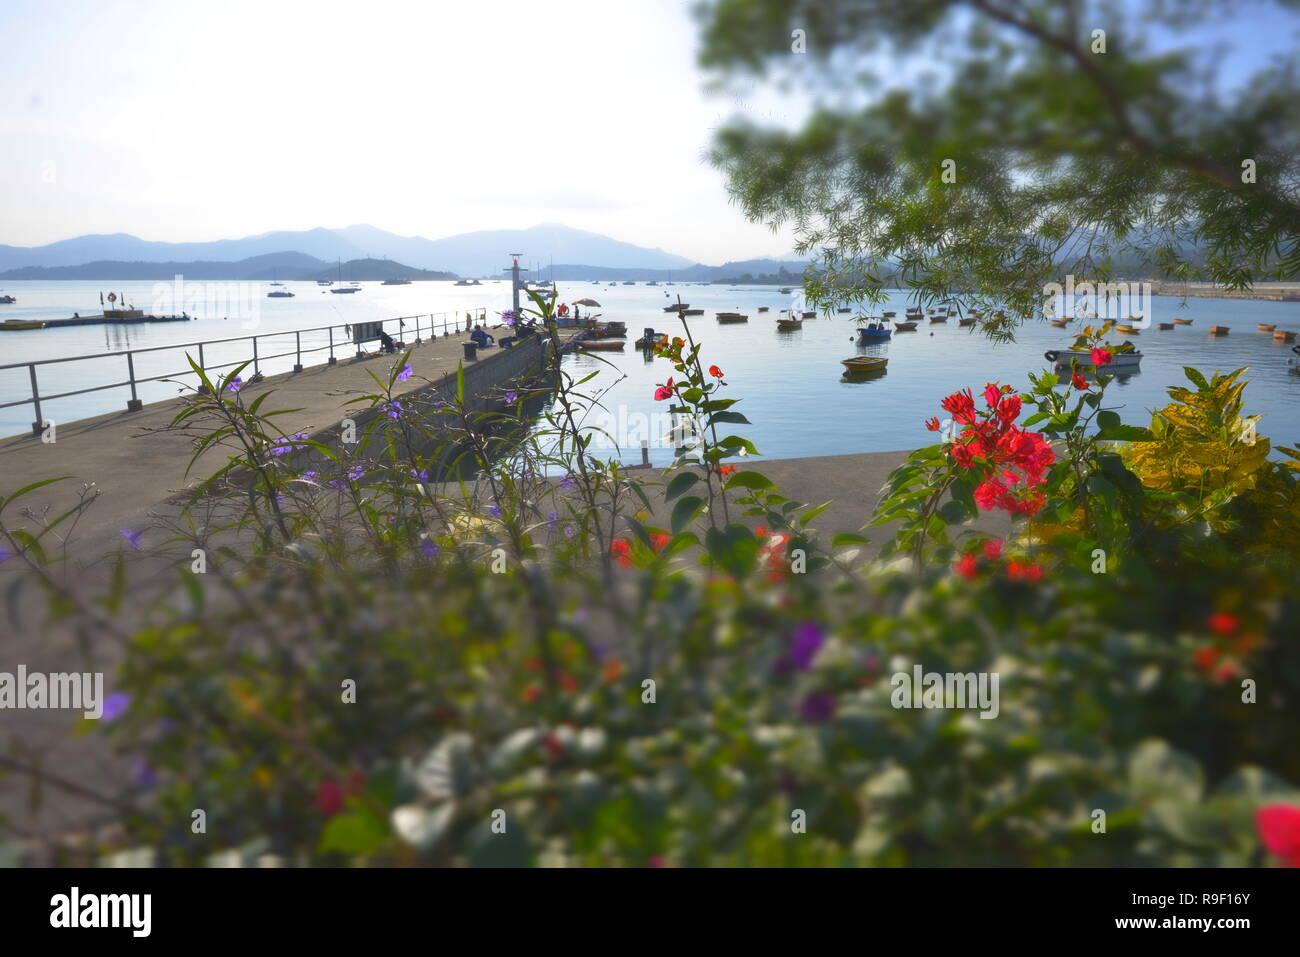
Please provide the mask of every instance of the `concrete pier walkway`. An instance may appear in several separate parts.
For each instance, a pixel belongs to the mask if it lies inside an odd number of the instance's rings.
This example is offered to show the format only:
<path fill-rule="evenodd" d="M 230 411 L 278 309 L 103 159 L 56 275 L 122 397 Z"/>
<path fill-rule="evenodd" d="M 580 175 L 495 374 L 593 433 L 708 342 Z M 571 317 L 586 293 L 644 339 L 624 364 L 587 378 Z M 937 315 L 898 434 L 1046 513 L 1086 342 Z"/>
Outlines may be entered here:
<path fill-rule="evenodd" d="M 24 504 L 50 507 L 54 516 L 75 504 L 82 484 L 94 482 L 101 496 L 78 530 L 82 537 L 92 537 L 108 528 L 114 536 L 123 528 L 140 528 L 140 520 L 151 508 L 200 483 L 225 463 L 226 450 L 214 447 L 199 458 L 188 477 L 185 473 L 193 452 L 191 439 L 180 432 L 162 432 L 181 407 L 179 399 L 147 404 L 140 412 L 119 412 L 55 425 L 55 441 L 47 444 L 35 436 L 17 436 L 0 440 L 0 495 L 9 494 L 31 483 L 66 475 L 72 479 L 36 491 Z M 289 434 L 305 431 L 313 435 L 357 414 L 357 407 L 346 404 L 354 396 L 377 391 L 371 372 L 385 382 L 400 354 L 341 359 L 337 365 L 309 366 L 301 372 L 269 376 L 240 390 L 246 404 L 269 392 L 259 411 L 299 410 L 275 420 Z M 460 362 L 468 369 L 509 360 L 513 350 L 487 349 L 475 361 L 465 362 L 461 335 L 426 340 L 411 351 L 412 377 L 394 384 L 394 392 L 402 394 L 429 389 L 431 384 L 451 381 Z M 241 374 L 245 381 L 252 375 L 251 366 Z"/>

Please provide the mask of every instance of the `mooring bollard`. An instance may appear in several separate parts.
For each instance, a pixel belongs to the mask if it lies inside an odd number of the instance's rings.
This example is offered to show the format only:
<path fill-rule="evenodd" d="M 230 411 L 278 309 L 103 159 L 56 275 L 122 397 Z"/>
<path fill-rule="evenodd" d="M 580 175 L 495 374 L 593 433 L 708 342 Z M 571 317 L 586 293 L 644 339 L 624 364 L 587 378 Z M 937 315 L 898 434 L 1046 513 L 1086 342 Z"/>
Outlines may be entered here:
<path fill-rule="evenodd" d="M 464 358 L 468 360 L 475 360 L 477 345 L 473 342 L 463 343 L 464 353 Z"/>

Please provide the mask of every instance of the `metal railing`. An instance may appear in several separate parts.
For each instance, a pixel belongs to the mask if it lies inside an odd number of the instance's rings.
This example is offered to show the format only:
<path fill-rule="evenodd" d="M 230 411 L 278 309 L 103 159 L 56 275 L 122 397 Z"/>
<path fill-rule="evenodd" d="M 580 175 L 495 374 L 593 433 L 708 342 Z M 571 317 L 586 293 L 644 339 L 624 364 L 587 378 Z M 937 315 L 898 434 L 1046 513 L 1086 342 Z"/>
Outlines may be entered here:
<path fill-rule="evenodd" d="M 31 393 L 28 398 L 0 403 L 0 410 L 30 404 L 34 409 L 33 435 L 40 435 L 46 423 L 41 410 L 42 403 L 95 392 L 129 387 L 131 395 L 126 411 L 139 411 L 144 407 L 137 388 L 140 384 L 169 380 L 195 374 L 190 367 L 159 375 L 138 377 L 135 372 L 135 355 L 178 350 L 197 351 L 197 364 L 205 373 L 227 369 L 251 362 L 255 376 L 260 373 L 260 363 L 295 356 L 294 373 L 304 370 L 303 356 L 328 351 L 327 365 L 337 364 L 336 352 L 353 346 L 357 358 L 364 355 L 361 344 L 379 340 L 377 334 L 358 339 L 353 333 L 353 327 L 378 325 L 382 329 L 386 323 L 398 323 L 397 339 L 403 341 L 408 322 L 414 324 L 414 344 L 420 344 L 422 334 L 434 339 L 440 332 L 445 336 L 474 324 L 487 323 L 487 309 L 482 307 L 462 312 L 445 312 L 396 317 L 382 320 L 359 320 L 355 322 L 218 339 L 207 340 L 0 365 L 0 373 L 10 370 L 26 368 L 29 373 Z M 36 369 L 42 366 L 99 360 L 125 356 L 128 378 L 119 381 L 51 394 L 41 395 Z M 228 361 L 207 364 L 205 347 L 251 341 L 251 355 Z M 266 354 L 259 351 L 259 341 L 290 336 L 294 337 L 294 348 L 288 351 Z M 328 333 L 326 344 L 303 347 L 303 334 Z M 344 330 L 345 334 L 336 340 L 335 330 Z"/>

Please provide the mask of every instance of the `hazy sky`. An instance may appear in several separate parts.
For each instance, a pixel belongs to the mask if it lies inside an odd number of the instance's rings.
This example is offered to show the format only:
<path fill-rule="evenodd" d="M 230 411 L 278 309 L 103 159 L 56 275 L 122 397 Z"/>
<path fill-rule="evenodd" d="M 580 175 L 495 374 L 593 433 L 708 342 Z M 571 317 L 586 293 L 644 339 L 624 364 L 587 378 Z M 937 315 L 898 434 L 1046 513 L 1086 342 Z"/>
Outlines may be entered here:
<path fill-rule="evenodd" d="M 119 231 L 165 241 L 211 240 L 266 231 L 368 223 L 394 232 L 437 237 L 479 229 L 525 227 L 552 220 L 708 262 L 788 252 L 790 243 L 747 221 L 728 201 L 721 175 L 701 160 L 713 128 L 736 108 L 732 100 L 705 97 L 694 64 L 697 31 L 684 0 L 563 0 L 553 3 L 466 0 L 423 2 L 252 2 L 3 0 L 0 4 L 0 244 L 36 245 L 84 233 Z"/>
<path fill-rule="evenodd" d="M 431 237 L 556 221 L 707 262 L 789 252 L 791 240 L 748 222 L 728 200 L 721 175 L 702 160 L 714 128 L 737 108 L 734 100 L 705 96 L 694 61 L 698 33 L 686 0 L 404 0 L 292 2 L 288 0 L 0 0 L 0 244 L 35 245 L 90 232 L 125 232 L 160 241 L 212 240 L 268 231 L 366 223 L 399 233 Z M 1264 46 L 1294 42 L 1293 36 L 1256 18 L 1212 26 L 1218 39 L 1235 33 L 1246 42 L 1240 65 L 1259 65 Z M 750 105 L 762 116 L 781 118 L 782 104 L 767 98 Z"/>

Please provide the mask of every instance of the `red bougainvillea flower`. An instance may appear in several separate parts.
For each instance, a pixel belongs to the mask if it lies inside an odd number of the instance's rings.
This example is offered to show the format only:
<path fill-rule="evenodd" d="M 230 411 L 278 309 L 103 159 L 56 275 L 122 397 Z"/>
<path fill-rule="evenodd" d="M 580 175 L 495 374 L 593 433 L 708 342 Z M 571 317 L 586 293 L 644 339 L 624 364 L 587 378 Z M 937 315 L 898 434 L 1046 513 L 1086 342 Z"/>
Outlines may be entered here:
<path fill-rule="evenodd" d="M 737 467 L 733 466 L 720 466 L 720 474 L 724 477 L 733 473 L 737 471 Z"/>
<path fill-rule="evenodd" d="M 1004 397 L 998 405 L 996 411 L 997 417 L 1004 423 L 1012 423 L 1019 415 L 1022 408 L 1022 402 L 1021 397 L 1017 394 L 1012 394 Z"/>
<path fill-rule="evenodd" d="M 950 453 L 957 464 L 964 468 L 971 468 L 974 464 L 973 448 L 978 448 L 978 443 L 962 444 L 964 443 L 956 443 L 950 448 Z"/>
<path fill-rule="evenodd" d="M 974 580 L 978 575 L 977 561 L 973 554 L 968 553 L 963 555 L 956 563 L 954 567 L 957 573 L 968 580 Z"/>
<path fill-rule="evenodd" d="M 990 478 L 981 483 L 975 490 L 973 494 L 974 499 L 979 507 L 984 510 L 992 510 L 1007 493 L 1007 487 L 997 480 Z"/>
<path fill-rule="evenodd" d="M 1236 616 L 1223 612 L 1215 612 L 1208 617 L 1207 624 L 1211 631 L 1224 637 L 1228 637 L 1234 634 L 1240 625 L 1240 621 Z"/>
<path fill-rule="evenodd" d="M 558 760 L 564 756 L 565 752 L 564 746 L 558 737 L 553 733 L 548 733 L 543 740 L 544 747 L 551 759 Z"/>
<path fill-rule="evenodd" d="M 768 535 L 768 529 L 764 526 L 759 526 L 755 527 L 754 531 L 756 536 L 762 538 L 766 538 Z"/>
<path fill-rule="evenodd" d="M 1090 357 L 1094 366 L 1102 366 L 1110 363 L 1112 359 L 1112 354 L 1107 348 L 1095 347 L 1090 350 Z"/>
<path fill-rule="evenodd" d="M 654 394 L 655 401 L 662 401 L 673 396 L 673 380 L 670 376 L 665 386 L 661 386 L 657 388 Z"/>
<path fill-rule="evenodd" d="M 997 561 L 1000 558 L 1003 546 L 1003 541 L 998 539 L 994 539 L 983 542 L 983 552 L 986 558 Z"/>
<path fill-rule="evenodd" d="M 1002 394 L 1001 388 L 995 383 L 990 383 L 986 385 L 983 395 L 986 403 L 991 409 L 997 406 Z"/>
<path fill-rule="evenodd" d="M 1041 566 L 1035 563 L 1024 563 L 1016 561 L 1010 561 L 1007 566 L 1008 577 L 1014 580 L 1021 580 L 1035 582 L 1042 580 L 1043 574 Z"/>
<path fill-rule="evenodd" d="M 723 379 L 724 374 L 720 368 L 715 364 L 710 366 L 709 373 L 712 377 L 719 379 Z"/>
<path fill-rule="evenodd" d="M 625 568 L 631 566 L 630 549 L 630 545 L 628 541 L 623 539 L 616 539 L 611 542 L 610 551 L 611 555 L 615 558 L 620 566 Z"/>
<path fill-rule="evenodd" d="M 960 424 L 973 424 L 975 420 L 975 409 L 973 397 L 970 388 L 951 394 L 943 400 L 941 405 L 944 410 L 950 413 L 955 421 Z"/>
<path fill-rule="evenodd" d="M 1086 378 L 1077 372 L 1072 374 L 1071 383 L 1076 390 L 1083 391 L 1089 389 L 1089 384 Z"/>
<path fill-rule="evenodd" d="M 1300 807 L 1294 805 L 1276 804 L 1258 808 L 1256 822 L 1261 841 L 1270 853 L 1280 858 L 1286 867 L 1300 867 Z"/>
<path fill-rule="evenodd" d="M 1207 673 L 1211 672 L 1215 666 L 1221 654 L 1220 650 L 1212 646 L 1207 645 L 1199 648 L 1193 653 L 1193 664 L 1199 669 Z"/>
<path fill-rule="evenodd" d="M 342 811 L 345 805 L 345 795 L 342 787 L 332 779 L 327 779 L 320 782 L 317 789 L 316 799 L 318 807 L 327 818 Z"/>
<path fill-rule="evenodd" d="M 656 552 L 662 551 L 663 548 L 666 547 L 670 540 L 670 536 L 663 533 L 656 533 L 651 535 L 651 539 L 653 547 Z"/>
<path fill-rule="evenodd" d="M 935 432 L 939 431 L 940 423 L 936 416 L 926 421 L 925 424 L 926 428 L 930 431 Z"/>

